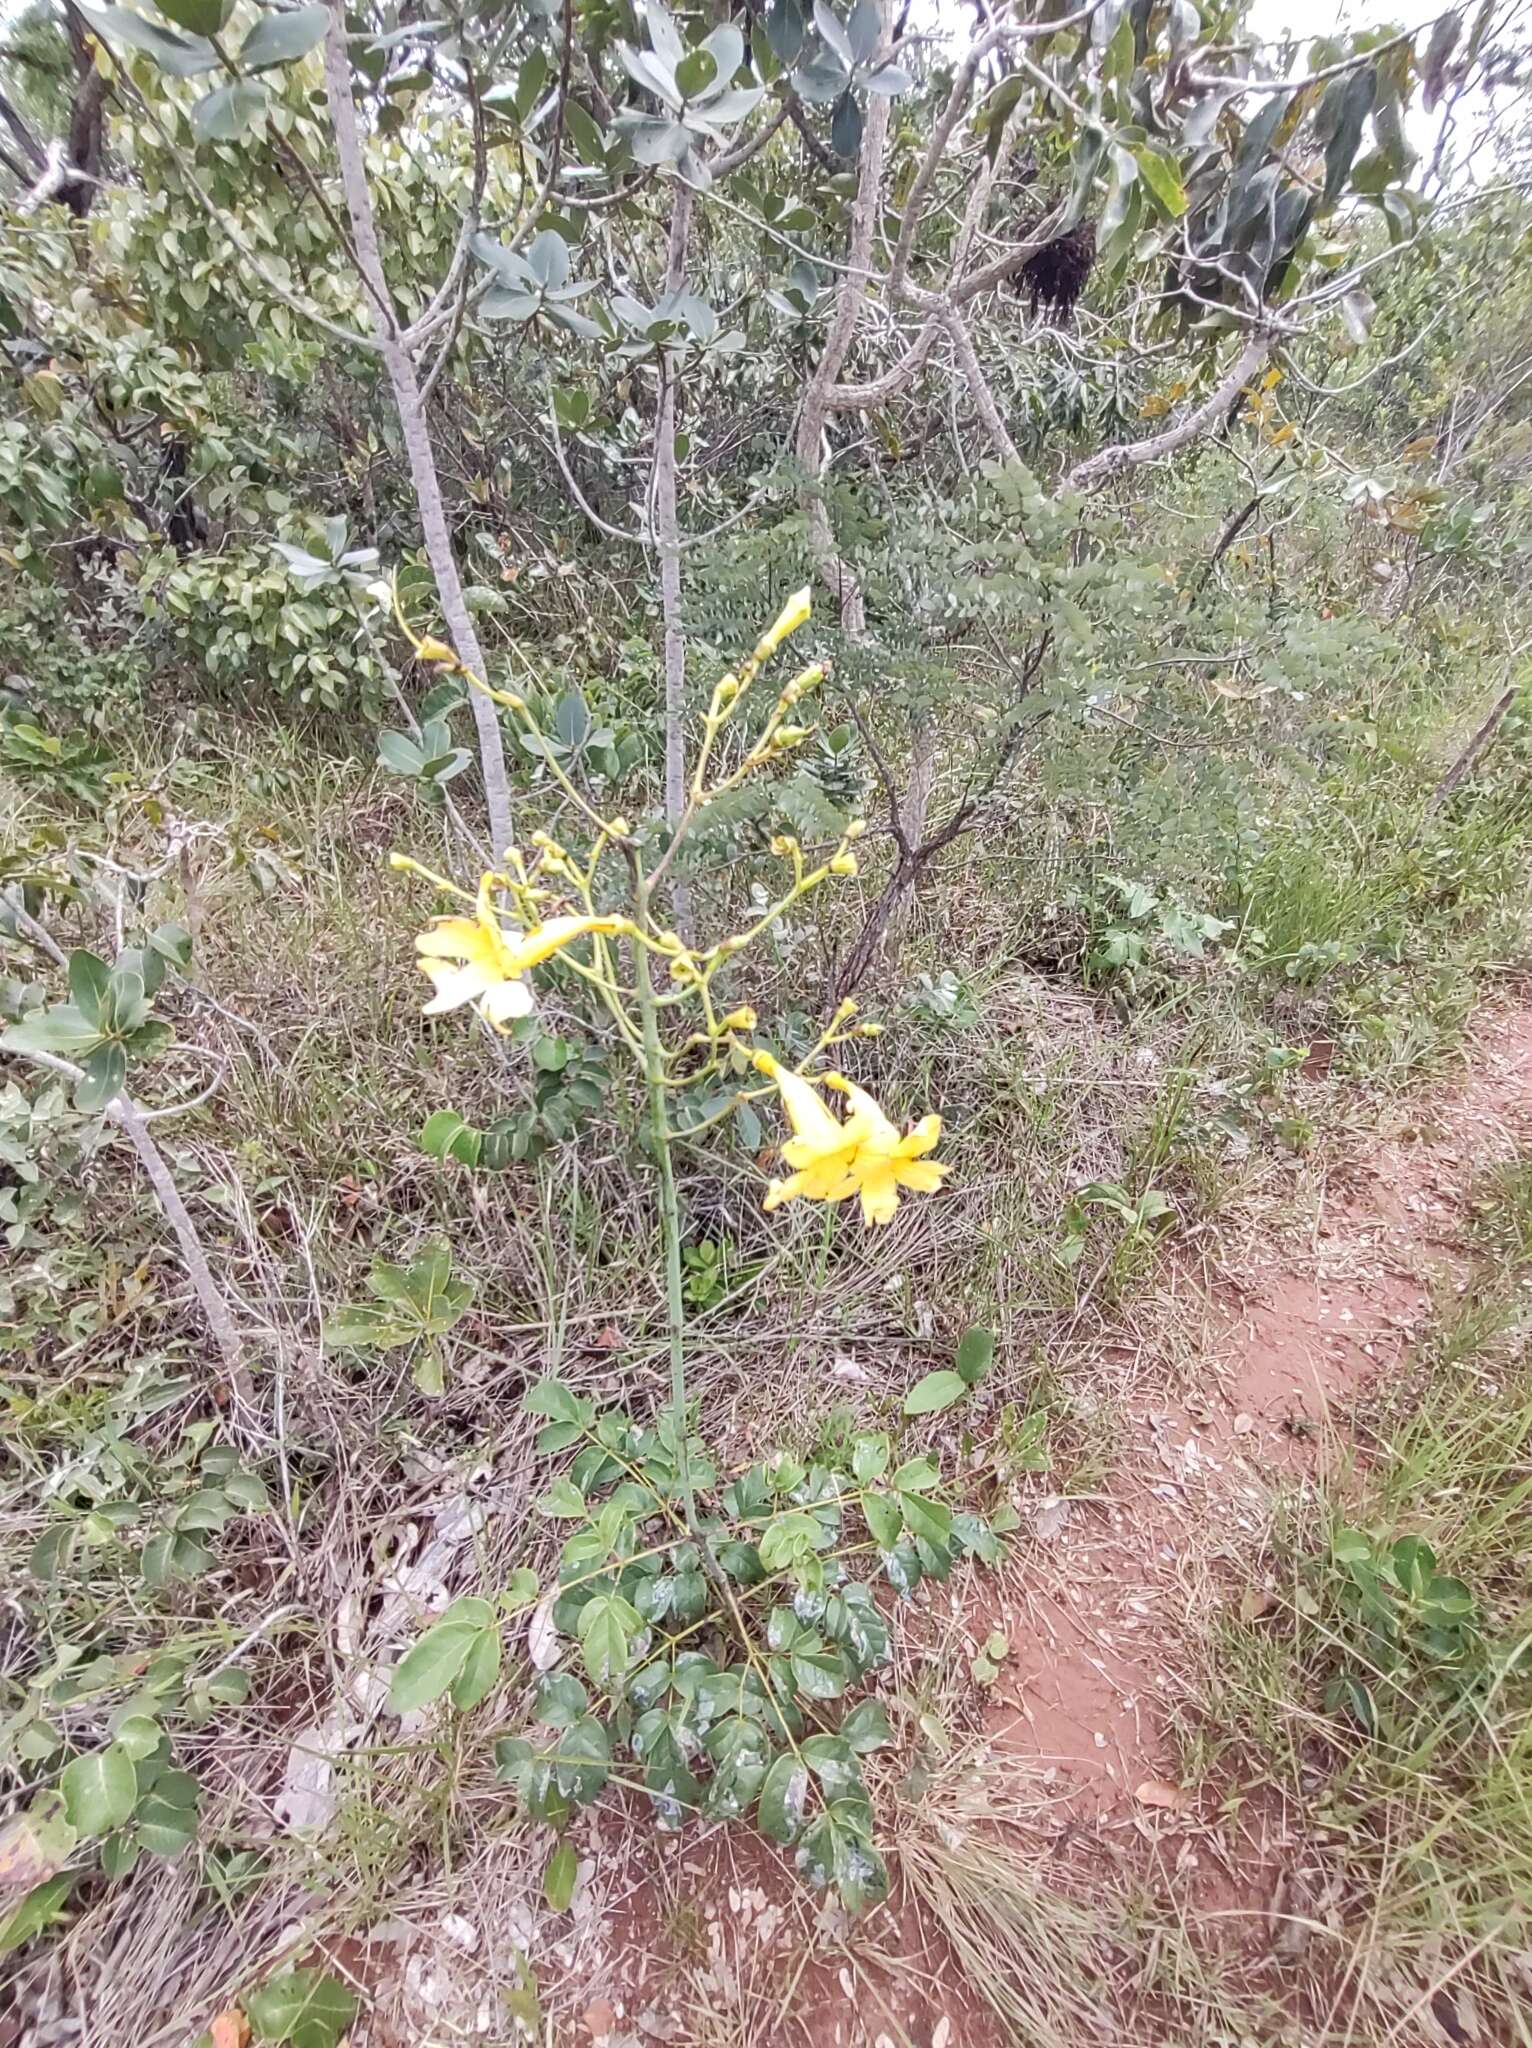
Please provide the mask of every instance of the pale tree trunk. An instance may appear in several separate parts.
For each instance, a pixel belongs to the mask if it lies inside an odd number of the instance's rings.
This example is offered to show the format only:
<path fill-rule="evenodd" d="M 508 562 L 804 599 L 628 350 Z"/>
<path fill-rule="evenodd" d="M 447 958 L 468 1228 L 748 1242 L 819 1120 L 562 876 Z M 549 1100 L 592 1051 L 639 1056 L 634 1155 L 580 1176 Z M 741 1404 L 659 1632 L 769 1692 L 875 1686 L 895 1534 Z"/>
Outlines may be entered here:
<path fill-rule="evenodd" d="M 389 293 L 379 245 L 353 95 L 343 7 L 334 0 L 324 46 L 324 74 L 341 180 L 369 311 L 392 390 L 430 567 L 438 587 L 446 627 L 460 661 L 483 681 L 488 681 L 485 660 L 465 597 L 446 514 L 417 371 Z M 479 691 L 469 691 L 475 721 L 494 859 L 500 860 L 512 842 L 512 805 L 497 707 Z"/>
<path fill-rule="evenodd" d="M 664 705 L 664 799 L 666 819 L 673 829 L 683 814 L 686 798 L 685 708 L 686 648 L 681 599 L 681 542 L 677 498 L 677 399 L 675 367 L 670 355 L 662 355 L 653 474 L 653 528 L 659 561 L 663 643 Z M 679 177 L 674 182 L 664 291 L 668 294 L 684 288 L 694 192 Z M 685 883 L 673 882 L 672 903 L 676 927 L 684 932 L 690 915 Z"/>

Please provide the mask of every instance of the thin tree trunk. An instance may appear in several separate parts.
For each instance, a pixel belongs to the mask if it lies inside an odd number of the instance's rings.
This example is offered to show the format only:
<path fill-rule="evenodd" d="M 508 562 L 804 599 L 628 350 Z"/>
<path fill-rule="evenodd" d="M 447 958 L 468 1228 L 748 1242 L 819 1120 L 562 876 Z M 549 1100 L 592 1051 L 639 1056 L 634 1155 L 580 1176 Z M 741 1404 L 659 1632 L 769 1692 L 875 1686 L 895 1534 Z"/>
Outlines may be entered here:
<path fill-rule="evenodd" d="M 403 341 L 382 263 L 353 95 L 343 7 L 334 0 L 324 46 L 324 73 L 341 181 L 372 322 L 394 396 L 407 463 L 418 506 L 427 555 L 438 588 L 445 623 L 460 661 L 482 680 L 488 680 L 483 654 L 468 607 L 454 552 L 415 364 Z M 469 692 L 476 727 L 494 858 L 500 859 L 512 842 L 512 805 L 497 707 L 479 691 Z"/>
<path fill-rule="evenodd" d="M 674 367 L 668 356 L 662 358 L 653 473 L 653 526 L 659 559 L 663 644 L 664 702 L 664 798 L 666 819 L 673 829 L 683 814 L 686 798 L 685 716 L 686 648 L 681 599 L 681 543 L 677 499 L 677 397 Z M 668 295 L 684 287 L 694 194 L 679 178 L 674 181 L 664 290 Z M 685 932 L 690 912 L 685 883 L 673 882 L 672 903 L 676 927 Z"/>

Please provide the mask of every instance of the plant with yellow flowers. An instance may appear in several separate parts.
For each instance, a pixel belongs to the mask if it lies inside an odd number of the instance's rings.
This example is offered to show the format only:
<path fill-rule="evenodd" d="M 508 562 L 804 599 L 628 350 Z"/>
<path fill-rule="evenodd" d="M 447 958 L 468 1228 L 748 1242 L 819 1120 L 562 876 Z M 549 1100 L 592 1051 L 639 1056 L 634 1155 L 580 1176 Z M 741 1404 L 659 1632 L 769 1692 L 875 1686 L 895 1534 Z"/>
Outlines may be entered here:
<path fill-rule="evenodd" d="M 662 1824 L 754 1813 L 768 1835 L 797 1845 L 800 1868 L 856 1906 L 885 1888 L 860 1759 L 890 1738 L 882 1704 L 867 1696 L 827 1726 L 834 1704 L 889 1655 L 888 1623 L 849 1562 L 875 1552 L 890 1583 L 903 1594 L 968 1551 L 996 1555 L 997 1519 L 953 1513 L 929 1455 L 897 1459 L 887 1434 L 859 1436 L 838 1459 L 773 1458 L 719 1487 L 717 1468 L 694 1429 L 686 1392 L 682 1230 L 673 1153 L 756 1097 L 777 1096 L 790 1130 L 763 1205 L 858 1203 L 867 1225 L 887 1224 L 905 1195 L 936 1192 L 946 1169 L 933 1155 L 942 1130 L 933 1114 L 903 1132 L 871 1096 L 827 1063 L 835 1047 L 875 1031 L 847 1001 L 794 1068 L 757 1043 L 757 1014 L 724 994 L 736 962 L 802 900 L 855 868 L 859 823 L 812 857 L 793 837 L 772 842 L 784 878 L 755 921 L 706 944 L 676 931 L 664 913 L 679 847 L 718 797 L 775 764 L 808 736 L 801 708 L 825 675 L 814 663 L 779 687 L 752 739 L 740 730 L 765 667 L 810 614 L 804 590 L 711 694 L 682 815 L 665 838 L 598 811 L 551 749 L 542 758 L 585 830 L 578 851 L 540 831 L 467 890 L 399 855 L 394 863 L 458 900 L 415 940 L 432 1016 L 463 1012 L 503 1034 L 535 1010 L 539 969 L 571 974 L 586 987 L 640 1080 L 667 1282 L 670 1404 L 652 1424 L 604 1411 L 555 1378 L 532 1387 L 524 1406 L 541 1421 L 538 1449 L 571 1458 L 539 1505 L 576 1526 L 563 1547 L 557 1585 L 545 1592 L 529 1572 L 500 1601 L 458 1600 L 396 1666 L 390 1701 L 403 1713 L 447 1695 L 464 1710 L 485 1699 L 497 1681 L 506 1609 L 531 1608 L 526 1649 L 537 1675 L 531 1730 L 496 1744 L 502 1777 L 516 1786 L 524 1810 L 558 1832 L 544 1883 L 551 1904 L 567 1904 L 576 1864 L 563 1826 L 615 1773 L 647 1790 Z M 396 615 L 419 657 L 493 697 L 535 742 L 539 730 L 525 699 L 466 673 L 443 642 L 416 635 L 395 602 Z M 723 1104 L 678 1131 L 672 1105 L 710 1082 L 725 1088 Z"/>

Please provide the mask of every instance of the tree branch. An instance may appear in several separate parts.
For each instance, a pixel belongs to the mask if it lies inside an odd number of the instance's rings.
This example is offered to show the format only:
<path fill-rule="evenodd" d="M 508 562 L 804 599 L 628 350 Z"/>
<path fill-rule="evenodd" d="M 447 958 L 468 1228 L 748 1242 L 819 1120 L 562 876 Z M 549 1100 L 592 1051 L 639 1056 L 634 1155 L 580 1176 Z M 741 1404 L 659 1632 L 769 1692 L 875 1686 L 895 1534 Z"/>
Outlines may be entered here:
<path fill-rule="evenodd" d="M 387 289 L 353 96 L 343 0 L 333 0 L 323 48 L 325 82 L 342 186 L 376 338 L 392 388 L 430 566 L 437 585 L 445 622 L 460 662 L 487 683 L 487 666 L 466 601 L 449 528 L 416 369 Z M 478 738 L 480 762 L 495 857 L 500 859 L 512 842 L 512 804 L 497 709 L 483 691 L 469 692 Z"/>
<path fill-rule="evenodd" d="M 1275 345 L 1275 337 L 1265 331 L 1252 334 L 1232 369 L 1212 393 L 1171 427 L 1140 441 L 1111 446 L 1077 464 L 1064 478 L 1064 487 L 1071 490 L 1090 490 L 1113 480 L 1128 470 L 1163 459 L 1191 443 L 1226 416 L 1239 395 L 1266 360 Z"/>

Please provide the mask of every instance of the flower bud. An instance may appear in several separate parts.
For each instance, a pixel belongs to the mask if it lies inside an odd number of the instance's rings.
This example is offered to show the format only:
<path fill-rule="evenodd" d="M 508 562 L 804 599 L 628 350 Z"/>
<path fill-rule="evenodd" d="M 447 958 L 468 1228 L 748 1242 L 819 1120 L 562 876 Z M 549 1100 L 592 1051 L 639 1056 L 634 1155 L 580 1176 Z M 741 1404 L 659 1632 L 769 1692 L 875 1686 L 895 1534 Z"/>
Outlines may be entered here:
<path fill-rule="evenodd" d="M 780 834 L 773 837 L 770 843 L 770 852 L 775 856 L 781 858 L 789 858 L 799 850 L 798 840 L 793 836 Z"/>
<path fill-rule="evenodd" d="M 746 1005 L 732 1011 L 721 1020 L 721 1029 L 727 1031 L 753 1031 L 758 1023 L 758 1016 L 754 1008 Z"/>
<path fill-rule="evenodd" d="M 854 877 L 858 872 L 858 865 L 855 855 L 847 851 L 834 855 L 828 864 L 830 873 L 840 877 Z"/>
<path fill-rule="evenodd" d="M 773 747 L 785 749 L 801 744 L 809 735 L 809 727 L 783 725 L 777 729 L 772 738 Z"/>
<path fill-rule="evenodd" d="M 793 633 L 807 621 L 811 613 L 811 590 L 806 586 L 790 599 L 772 626 L 756 645 L 755 658 L 763 662 Z"/>
<path fill-rule="evenodd" d="M 427 636 L 418 642 L 415 650 L 418 659 L 448 670 L 456 670 L 460 665 L 456 653 L 450 646 L 435 637 Z"/>
<path fill-rule="evenodd" d="M 885 1028 L 880 1022 L 870 1021 L 861 1024 L 856 1027 L 857 1035 L 868 1038 L 879 1037 Z"/>
<path fill-rule="evenodd" d="M 833 1023 L 837 1026 L 847 1021 L 857 1014 L 859 1006 L 854 998 L 846 997 L 839 1004 L 834 1015 Z"/>
<path fill-rule="evenodd" d="M 868 826 L 864 819 L 854 819 L 847 824 L 843 837 L 849 842 L 865 835 Z"/>
<path fill-rule="evenodd" d="M 612 837 L 623 837 L 627 835 L 631 828 L 625 817 L 620 816 L 607 821 L 607 828 Z"/>

